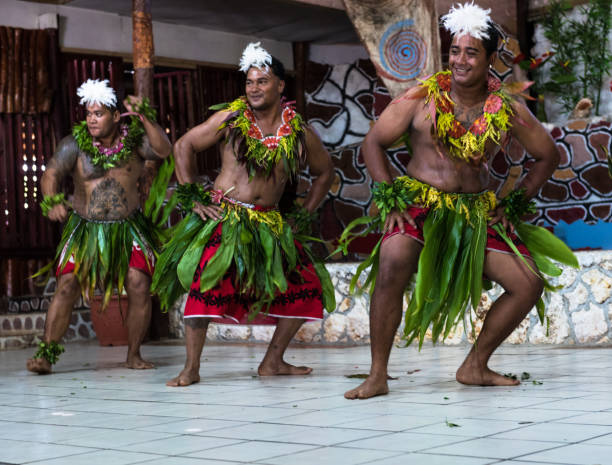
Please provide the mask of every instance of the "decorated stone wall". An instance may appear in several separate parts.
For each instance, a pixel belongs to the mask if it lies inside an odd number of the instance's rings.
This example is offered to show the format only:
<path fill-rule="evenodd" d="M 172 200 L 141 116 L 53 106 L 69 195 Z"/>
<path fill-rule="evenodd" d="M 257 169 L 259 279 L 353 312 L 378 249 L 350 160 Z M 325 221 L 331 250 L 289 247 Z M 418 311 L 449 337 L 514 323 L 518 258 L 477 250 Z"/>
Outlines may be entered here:
<path fill-rule="evenodd" d="M 552 284 L 563 286 L 562 290 L 551 295 L 547 302 L 548 325 L 541 325 L 534 309 L 508 338 L 504 343 L 515 344 L 592 345 L 609 344 L 612 338 L 612 251 L 596 252 L 576 252 L 582 269 L 578 270 L 563 267 L 563 275 L 552 280 Z M 310 344 L 343 345 L 368 344 L 370 340 L 368 314 L 369 298 L 367 294 L 352 297 L 349 293 L 349 284 L 357 268 L 358 263 L 327 264 L 336 291 L 337 309 L 332 313 L 326 315 L 324 321 L 305 323 L 295 337 L 295 342 Z M 252 342 L 268 342 L 274 330 L 274 326 L 245 326 L 212 324 L 208 329 L 207 341 Z M 494 301 L 503 292 L 498 285 L 482 296 L 478 310 L 471 315 L 474 325 L 474 333 L 468 318 L 443 342 L 450 345 L 471 344 L 480 331 L 484 317 Z M 185 297 L 170 312 L 170 330 L 173 337 L 185 337 L 182 316 Z M 396 342 L 401 343 L 402 325 L 396 335 Z"/>

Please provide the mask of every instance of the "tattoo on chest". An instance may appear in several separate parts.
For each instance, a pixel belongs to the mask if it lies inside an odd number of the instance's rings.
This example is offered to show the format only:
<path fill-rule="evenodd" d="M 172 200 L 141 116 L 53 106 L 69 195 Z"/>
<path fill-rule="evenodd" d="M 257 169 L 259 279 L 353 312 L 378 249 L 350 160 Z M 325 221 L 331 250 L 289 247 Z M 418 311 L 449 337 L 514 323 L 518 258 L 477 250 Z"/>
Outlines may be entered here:
<path fill-rule="evenodd" d="M 124 188 L 114 179 L 110 178 L 104 180 L 97 185 L 91 193 L 88 209 L 88 217 L 93 219 L 118 220 L 126 218 L 128 214 L 128 199 Z"/>
<path fill-rule="evenodd" d="M 82 164 L 83 174 L 86 179 L 95 179 L 104 176 L 106 170 L 99 166 L 94 165 L 91 161 L 91 159 L 88 155 L 83 152 L 80 152 L 81 164 Z"/>
<path fill-rule="evenodd" d="M 454 111 L 455 117 L 462 125 L 465 129 L 469 129 L 477 118 L 483 114 L 483 110 L 481 106 L 473 107 L 465 107 L 461 105 L 456 105 Z"/>

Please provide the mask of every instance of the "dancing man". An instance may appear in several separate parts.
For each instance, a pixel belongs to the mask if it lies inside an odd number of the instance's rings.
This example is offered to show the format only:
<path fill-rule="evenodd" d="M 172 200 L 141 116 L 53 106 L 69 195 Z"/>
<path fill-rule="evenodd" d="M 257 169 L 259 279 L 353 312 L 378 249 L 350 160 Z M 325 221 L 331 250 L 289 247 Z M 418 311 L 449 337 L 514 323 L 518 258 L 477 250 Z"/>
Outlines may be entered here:
<path fill-rule="evenodd" d="M 161 233 L 140 211 L 139 178 L 143 172 L 145 160 L 156 160 L 168 157 L 172 147 L 162 128 L 155 121 L 155 114 L 145 101 L 131 96 L 123 102 L 131 116 L 131 124 L 122 124 L 115 91 L 108 85 L 108 81 L 88 80 L 79 87 L 77 93 L 86 109 L 86 119 L 74 126 L 71 134 L 60 141 L 42 177 L 41 186 L 44 197 L 41 207 L 43 214 L 53 221 L 66 221 L 56 256 L 57 287 L 47 313 L 44 335 L 38 351 L 27 363 L 28 370 L 41 374 L 49 373 L 63 349 L 59 342 L 68 328 L 73 307 L 80 294 L 90 299 L 96 287 L 104 287 L 103 308 L 107 304 L 115 287 L 120 292 L 127 291 L 128 307 L 126 321 L 129 337 L 126 367 L 138 369 L 153 368 L 152 364 L 141 358 L 140 346 L 148 328 L 151 314 L 150 286 L 153 269 L 154 249 L 160 245 Z M 72 204 L 68 203 L 60 188 L 62 181 L 67 176 L 72 176 L 74 192 Z M 45 268 L 50 270 L 54 263 Z"/>
<path fill-rule="evenodd" d="M 471 305 L 475 310 L 480 300 L 484 280 L 497 282 L 505 290 L 489 310 L 476 342 L 456 374 L 458 382 L 471 385 L 511 385 L 519 383 L 495 372 L 487 366 L 491 355 L 536 304 L 543 318 L 542 290 L 549 285 L 540 272 L 561 273 L 546 256 L 577 267 L 576 259 L 566 246 L 544 229 L 522 223 L 520 217 L 534 210 L 528 199 L 536 195 L 558 165 L 559 154 L 551 137 L 525 106 L 512 97 L 527 87 L 522 82 L 505 86 L 489 72 L 498 43 L 498 32 L 487 11 L 471 3 L 451 9 L 442 21 L 452 36 L 448 71 L 438 72 L 393 101 L 385 110 L 364 140 L 362 147 L 364 159 L 375 184 L 373 198 L 379 209 L 378 223 L 385 233 L 366 263 L 374 265 L 365 286 L 373 286 L 370 314 L 372 364 L 369 376 L 360 386 L 345 393 L 346 399 L 367 398 L 388 393 L 387 374 L 388 361 L 394 338 L 402 317 L 402 299 L 411 278 L 416 272 L 415 288 L 405 315 L 404 337 L 408 343 L 417 339 L 421 345 L 428 330 L 434 339 L 445 338 Z M 488 164 L 511 135 L 520 142 L 535 161 L 517 189 L 500 202 L 488 189 Z M 414 153 L 406 167 L 407 175 L 393 180 L 385 156 L 385 149 L 408 133 Z"/>
<path fill-rule="evenodd" d="M 334 292 L 327 270 L 296 237 L 307 230 L 313 213 L 327 193 L 333 179 L 333 168 L 330 157 L 316 134 L 281 96 L 285 85 L 283 64 L 256 44 L 248 44 L 240 62 L 240 70 L 246 73 L 246 96 L 212 108 L 219 110 L 206 121 L 188 132 L 175 143 L 176 172 L 179 183 L 177 190 L 181 205 L 189 213 L 176 228 L 170 241 L 164 248 L 154 275 L 153 289 L 160 294 L 162 305 L 168 308 L 182 293 L 189 291 L 184 313 L 187 356 L 185 366 L 178 376 L 168 382 L 168 386 L 185 386 L 199 381 L 200 359 L 210 321 L 226 323 L 277 323 L 276 328 L 266 354 L 258 369 L 259 376 L 309 374 L 312 368 L 290 365 L 282 359 L 290 340 L 305 321 L 322 319 L 324 306 L 329 312 L 335 308 Z M 297 176 L 299 170 L 307 167 L 314 180 L 302 204 L 286 221 L 279 212 L 277 206 L 288 180 Z M 196 174 L 194 153 L 221 143 L 222 167 L 212 190 L 206 192 L 202 185 L 194 184 Z"/>

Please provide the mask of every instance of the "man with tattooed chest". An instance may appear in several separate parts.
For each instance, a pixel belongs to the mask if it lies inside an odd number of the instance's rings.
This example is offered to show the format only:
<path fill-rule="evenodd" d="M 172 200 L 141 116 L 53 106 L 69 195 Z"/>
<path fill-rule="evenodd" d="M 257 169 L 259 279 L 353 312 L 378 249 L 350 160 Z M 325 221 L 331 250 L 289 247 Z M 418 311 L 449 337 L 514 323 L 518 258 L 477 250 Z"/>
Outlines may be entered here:
<path fill-rule="evenodd" d="M 371 228 L 380 227 L 385 233 L 364 265 L 373 265 L 365 287 L 373 288 L 370 315 L 372 365 L 369 376 L 360 386 L 345 393 L 347 399 L 363 399 L 388 393 L 387 372 L 390 353 L 402 316 L 402 300 L 412 276 L 416 278 L 405 315 L 403 337 L 406 342 L 443 339 L 451 333 L 457 323 L 466 321 L 468 328 L 472 310 L 478 307 L 483 287 L 493 280 L 505 291 L 493 304 L 488 312 L 474 346 L 456 373 L 456 381 L 469 385 L 516 385 L 519 381 L 502 376 L 488 367 L 490 356 L 536 304 L 541 319 L 545 310 L 540 297 L 544 288 L 552 289 L 541 273 L 559 275 L 560 271 L 547 257 L 575 266 L 578 262 L 566 246 L 544 229 L 524 223 L 519 218 L 533 211 L 529 199 L 535 196 L 557 167 L 559 155 L 552 138 L 525 106 L 512 96 L 527 88 L 524 83 L 503 84 L 490 73 L 498 42 L 498 33 L 486 10 L 467 3 L 452 9 L 442 20 L 452 36 L 448 70 L 436 73 L 394 100 L 384 111 L 363 142 L 362 151 L 367 167 L 375 183 L 373 197 L 380 214 Z M 498 202 L 494 193 L 488 190 L 488 164 L 510 135 L 518 140 L 535 161 L 517 189 Z M 406 168 L 407 175 L 393 179 L 383 151 L 407 133 L 414 153 Z"/>
<path fill-rule="evenodd" d="M 176 228 L 158 261 L 152 288 L 159 293 L 162 306 L 170 306 L 183 292 L 189 292 L 184 312 L 187 359 L 181 374 L 167 382 L 168 386 L 186 386 L 199 381 L 200 359 L 209 322 L 277 324 L 268 350 L 258 369 L 259 376 L 282 375 L 304 375 L 310 373 L 311 368 L 287 364 L 282 358 L 291 339 L 305 321 L 322 319 L 324 307 L 330 311 L 335 308 L 333 287 L 324 265 L 313 257 L 306 245 L 299 243 L 300 233 L 307 232 L 312 213 L 326 195 L 333 178 L 333 169 L 330 157 L 316 134 L 289 105 L 280 101 L 284 86 L 284 67 L 257 44 L 249 44 L 242 55 L 241 68 L 246 74 L 246 96 L 216 107 L 218 111 L 205 122 L 189 131 L 175 144 L 176 170 L 179 185 L 177 192 L 186 216 Z M 277 207 L 287 181 L 307 165 L 314 180 L 302 206 L 298 208 L 288 223 L 281 215 Z M 209 192 L 195 182 L 194 154 L 217 143 L 221 144 L 222 168 Z"/>
<path fill-rule="evenodd" d="M 147 103 L 131 96 L 123 103 L 132 116 L 130 125 L 122 124 L 114 90 L 108 86 L 108 81 L 87 80 L 78 90 L 80 101 L 86 108 L 86 120 L 76 125 L 70 135 L 61 140 L 47 166 L 41 182 L 44 199 L 41 205 L 44 214 L 52 221 L 67 221 L 56 257 L 57 289 L 47 313 L 44 336 L 38 352 L 27 363 L 28 370 L 41 374 L 48 373 L 63 349 L 58 343 L 68 328 L 73 307 L 80 293 L 90 299 L 96 287 L 103 287 L 105 308 L 114 289 L 127 292 L 128 307 L 126 320 L 129 336 L 126 367 L 139 369 L 152 368 L 152 364 L 142 359 L 139 349 L 150 321 L 151 304 L 149 291 L 154 262 L 153 251 L 160 243 L 159 232 L 140 211 L 139 179 L 143 173 L 145 160 L 163 159 L 170 154 L 171 145 Z M 74 187 L 73 204 L 69 204 L 59 189 L 65 176 L 72 176 Z"/>

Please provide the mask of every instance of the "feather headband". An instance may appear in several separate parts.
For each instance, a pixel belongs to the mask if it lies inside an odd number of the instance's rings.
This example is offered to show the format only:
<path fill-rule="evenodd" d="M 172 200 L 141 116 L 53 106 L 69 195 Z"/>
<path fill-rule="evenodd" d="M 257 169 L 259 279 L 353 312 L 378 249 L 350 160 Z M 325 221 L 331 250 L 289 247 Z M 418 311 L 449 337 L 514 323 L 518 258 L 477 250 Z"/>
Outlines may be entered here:
<path fill-rule="evenodd" d="M 109 86 L 109 81 L 105 79 L 104 81 L 87 79 L 77 90 L 78 97 L 81 97 L 80 104 L 85 105 L 92 105 L 96 103 L 111 108 L 115 108 L 117 103 L 117 99 L 113 88 Z"/>
<path fill-rule="evenodd" d="M 466 34 L 480 40 L 490 38 L 487 30 L 491 22 L 490 15 L 491 9 L 486 10 L 475 4 L 466 2 L 462 5 L 452 6 L 448 13 L 441 18 L 443 26 L 450 32 L 452 36 L 462 36 Z"/>
<path fill-rule="evenodd" d="M 245 73 L 253 66 L 262 69 L 267 70 L 269 65 L 272 63 L 272 57 L 265 49 L 260 46 L 261 41 L 256 43 L 249 43 L 244 50 L 239 64 L 240 66 L 239 70 Z"/>

